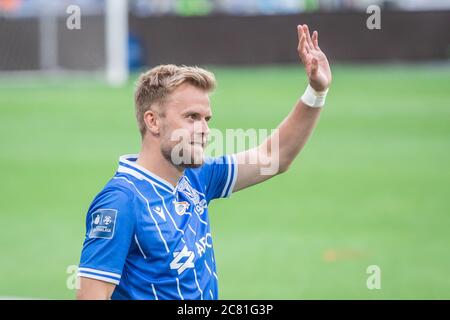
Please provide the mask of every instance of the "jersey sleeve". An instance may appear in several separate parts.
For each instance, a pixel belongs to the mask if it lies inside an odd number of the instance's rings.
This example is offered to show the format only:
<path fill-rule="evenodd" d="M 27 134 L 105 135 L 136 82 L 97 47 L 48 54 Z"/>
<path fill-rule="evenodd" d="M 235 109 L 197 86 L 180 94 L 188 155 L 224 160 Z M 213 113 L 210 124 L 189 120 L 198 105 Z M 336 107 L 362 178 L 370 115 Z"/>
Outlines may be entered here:
<path fill-rule="evenodd" d="M 217 158 L 209 158 L 205 160 L 205 164 L 201 168 L 201 175 L 204 180 L 206 195 L 206 199 L 208 202 L 214 199 L 221 198 L 225 198 L 231 195 L 237 176 L 237 163 L 235 155 L 225 155 Z"/>
<path fill-rule="evenodd" d="M 118 285 L 121 277 L 123 268 L 128 254 L 135 228 L 135 214 L 133 208 L 134 195 L 128 191 L 115 189 L 102 192 L 95 198 L 88 211 L 86 219 L 86 233 L 81 255 L 78 271 L 78 276 L 100 280 Z"/>

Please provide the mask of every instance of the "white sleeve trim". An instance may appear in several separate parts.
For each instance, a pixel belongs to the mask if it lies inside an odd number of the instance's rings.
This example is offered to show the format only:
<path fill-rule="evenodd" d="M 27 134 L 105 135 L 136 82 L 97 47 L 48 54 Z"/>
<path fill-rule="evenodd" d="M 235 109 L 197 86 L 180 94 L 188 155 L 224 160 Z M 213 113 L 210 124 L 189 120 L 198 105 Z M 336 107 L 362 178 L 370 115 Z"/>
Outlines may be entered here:
<path fill-rule="evenodd" d="M 95 273 L 99 275 L 104 275 L 114 277 L 120 279 L 122 275 L 110 272 L 103 271 L 95 269 L 82 267 L 79 267 L 78 270 L 79 272 L 83 272 L 83 271 Z"/>
<path fill-rule="evenodd" d="M 117 280 L 110 278 L 100 276 L 91 274 L 87 274 L 82 272 L 79 272 L 78 275 L 78 277 L 82 277 L 94 279 L 99 280 L 106 282 L 111 283 L 118 285 L 119 285 L 119 280 Z"/>
<path fill-rule="evenodd" d="M 121 275 L 116 273 L 103 271 L 101 270 L 91 268 L 79 267 L 78 270 L 78 277 L 82 277 L 94 279 L 103 281 L 111 283 L 118 285 L 120 281 Z"/>
<path fill-rule="evenodd" d="M 226 155 L 226 157 L 228 160 L 227 179 L 220 197 L 222 198 L 226 196 L 226 191 L 230 182 L 232 167 L 232 160 L 229 155 Z"/>
<path fill-rule="evenodd" d="M 234 187 L 237 179 L 238 170 L 238 166 L 237 159 L 235 154 L 234 154 L 232 155 L 231 156 L 232 161 L 231 165 L 235 168 L 234 169 L 233 177 L 232 178 L 230 187 L 227 195 L 225 196 L 228 197 L 232 194 L 233 190 Z"/>

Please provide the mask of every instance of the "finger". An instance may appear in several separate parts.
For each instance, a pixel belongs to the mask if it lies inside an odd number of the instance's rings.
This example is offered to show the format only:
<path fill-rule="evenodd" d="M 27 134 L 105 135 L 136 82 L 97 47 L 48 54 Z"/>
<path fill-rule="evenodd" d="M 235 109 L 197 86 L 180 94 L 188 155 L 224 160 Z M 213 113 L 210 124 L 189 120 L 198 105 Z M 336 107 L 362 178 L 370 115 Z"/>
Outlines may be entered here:
<path fill-rule="evenodd" d="M 301 40 L 301 46 L 305 52 L 305 53 L 309 53 L 310 51 L 310 47 L 307 42 L 307 38 L 305 34 L 303 34 Z"/>
<path fill-rule="evenodd" d="M 303 34 L 303 44 L 306 51 L 308 54 L 311 50 L 311 47 L 309 45 L 307 41 L 307 38 L 305 34 Z"/>
<path fill-rule="evenodd" d="M 303 63 L 305 63 L 305 59 L 307 54 L 304 43 L 304 36 L 300 41 L 298 49 L 298 53 L 300 58 Z"/>
<path fill-rule="evenodd" d="M 308 51 L 306 48 L 306 38 L 303 32 L 304 31 L 299 31 L 299 44 L 297 49 L 298 51 L 299 57 L 304 64 Z"/>
<path fill-rule="evenodd" d="M 320 49 L 318 45 L 318 32 L 316 31 L 314 31 L 312 37 L 313 44 L 315 49 L 317 50 L 321 50 Z"/>
<path fill-rule="evenodd" d="M 303 30 L 306 35 L 307 42 L 310 48 L 310 49 L 314 48 L 311 38 L 308 26 L 306 25 L 307 24 L 303 25 Z"/>
<path fill-rule="evenodd" d="M 309 47 L 306 42 L 306 37 L 303 31 L 303 29 L 301 25 L 298 25 L 297 27 L 299 43 L 298 48 L 299 53 L 305 54 L 306 53 L 309 52 Z M 305 51 L 306 48 L 306 52 Z"/>
<path fill-rule="evenodd" d="M 298 49 L 299 54 L 302 53 L 304 48 L 303 37 L 304 36 L 302 27 L 299 25 L 297 26 L 298 38 L 298 46 L 297 51 Z"/>
<path fill-rule="evenodd" d="M 297 29 L 298 37 L 299 45 L 300 43 L 300 41 L 303 34 L 303 29 L 301 25 L 297 25 Z"/>

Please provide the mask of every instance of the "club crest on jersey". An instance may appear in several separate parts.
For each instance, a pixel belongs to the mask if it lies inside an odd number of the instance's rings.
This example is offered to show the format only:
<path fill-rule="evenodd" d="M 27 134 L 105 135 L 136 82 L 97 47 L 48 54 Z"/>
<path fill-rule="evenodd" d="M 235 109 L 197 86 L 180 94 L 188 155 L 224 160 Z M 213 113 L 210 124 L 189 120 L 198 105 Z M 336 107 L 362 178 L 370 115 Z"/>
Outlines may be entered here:
<path fill-rule="evenodd" d="M 185 214 L 190 205 L 187 201 L 173 201 L 175 209 L 175 212 L 180 216 Z"/>
<path fill-rule="evenodd" d="M 192 201 L 195 205 L 199 203 L 200 199 L 200 196 L 197 190 L 194 189 L 188 182 L 184 177 L 178 186 L 178 190 L 186 195 L 187 198 Z"/>
<path fill-rule="evenodd" d="M 99 209 L 92 213 L 91 229 L 89 235 L 90 238 L 100 238 L 111 239 L 114 234 L 115 225 L 117 214 L 117 210 L 113 209 Z"/>

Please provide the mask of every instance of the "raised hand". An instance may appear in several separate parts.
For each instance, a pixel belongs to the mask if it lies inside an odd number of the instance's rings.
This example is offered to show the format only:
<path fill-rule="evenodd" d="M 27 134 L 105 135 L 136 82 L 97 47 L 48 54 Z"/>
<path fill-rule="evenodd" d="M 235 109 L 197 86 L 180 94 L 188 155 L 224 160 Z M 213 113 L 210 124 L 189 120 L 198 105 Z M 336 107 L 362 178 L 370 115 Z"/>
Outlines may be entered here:
<path fill-rule="evenodd" d="M 307 25 L 298 25 L 297 27 L 299 43 L 297 48 L 300 59 L 305 66 L 305 70 L 309 80 L 309 83 L 314 90 L 319 91 L 324 91 L 330 86 L 332 79 L 331 70 L 326 55 L 321 50 L 318 45 L 318 32 L 314 30 L 312 37 L 311 36 Z"/>

